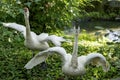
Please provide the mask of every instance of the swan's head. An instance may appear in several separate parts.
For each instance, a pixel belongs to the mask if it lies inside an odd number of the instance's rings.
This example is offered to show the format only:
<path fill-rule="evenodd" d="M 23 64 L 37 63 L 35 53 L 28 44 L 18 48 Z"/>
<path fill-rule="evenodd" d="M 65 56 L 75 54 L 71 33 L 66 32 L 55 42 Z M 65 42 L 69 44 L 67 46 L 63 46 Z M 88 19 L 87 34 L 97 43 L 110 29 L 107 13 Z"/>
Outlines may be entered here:
<path fill-rule="evenodd" d="M 29 10 L 26 6 L 24 9 L 24 14 L 26 18 L 29 18 Z"/>
<path fill-rule="evenodd" d="M 74 18 L 72 22 L 72 24 L 76 30 L 77 29 L 80 28 L 81 19 L 79 18 Z"/>

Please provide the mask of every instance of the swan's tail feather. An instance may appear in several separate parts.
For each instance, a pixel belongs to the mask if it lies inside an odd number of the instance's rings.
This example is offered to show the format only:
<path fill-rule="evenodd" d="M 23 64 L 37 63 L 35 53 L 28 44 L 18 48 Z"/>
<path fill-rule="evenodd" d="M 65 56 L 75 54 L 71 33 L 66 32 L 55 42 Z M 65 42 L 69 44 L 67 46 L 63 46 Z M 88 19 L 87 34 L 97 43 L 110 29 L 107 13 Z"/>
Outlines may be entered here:
<path fill-rule="evenodd" d="M 47 39 L 51 41 L 52 41 L 52 43 L 56 46 L 61 46 L 61 42 L 67 41 L 62 37 L 59 37 L 55 35 L 50 35 L 52 36 L 48 36 Z"/>

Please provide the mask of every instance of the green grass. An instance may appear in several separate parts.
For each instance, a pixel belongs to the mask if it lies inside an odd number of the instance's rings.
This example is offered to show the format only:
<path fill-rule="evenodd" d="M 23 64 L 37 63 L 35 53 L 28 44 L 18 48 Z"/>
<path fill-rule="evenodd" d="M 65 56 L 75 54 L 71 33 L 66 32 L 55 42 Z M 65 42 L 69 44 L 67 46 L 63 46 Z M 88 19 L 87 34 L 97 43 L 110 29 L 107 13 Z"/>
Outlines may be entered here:
<path fill-rule="evenodd" d="M 66 77 L 65 76 L 62 72 L 61 67 L 62 63 L 60 59 L 60 56 L 56 55 L 56 54 L 49 57 L 46 62 L 47 62 L 47 69 L 43 69 L 39 66 L 41 65 L 36 66 L 31 70 L 26 70 L 24 67 L 25 64 L 30 60 L 32 56 L 32 52 L 24 46 L 24 39 L 22 35 L 21 34 L 10 29 L 4 28 L 1 25 L 0 28 L 0 37 L 1 35 L 0 42 L 0 80 L 62 80 Z M 79 53 L 78 51 L 79 56 L 93 52 L 98 52 L 103 54 L 106 58 L 110 64 L 110 69 L 108 72 L 104 73 L 101 67 L 97 67 L 92 65 L 87 65 L 86 68 L 86 74 L 81 76 L 75 77 L 69 77 L 69 80 L 110 80 L 111 78 L 115 78 L 120 77 L 120 44 L 108 44 L 97 41 L 96 37 L 93 35 L 88 34 L 84 33 L 85 34 L 81 34 L 79 40 Z M 63 43 L 62 45 L 66 50 L 69 53 L 73 52 L 72 51 L 72 43 Z M 69 39 L 70 38 L 73 42 L 73 36 L 64 36 Z M 93 45 L 94 43 L 95 41 L 97 44 L 101 44 L 103 46 L 97 46 Z M 35 52 L 38 53 L 38 51 Z M 84 41 L 84 45 L 83 43 Z"/>

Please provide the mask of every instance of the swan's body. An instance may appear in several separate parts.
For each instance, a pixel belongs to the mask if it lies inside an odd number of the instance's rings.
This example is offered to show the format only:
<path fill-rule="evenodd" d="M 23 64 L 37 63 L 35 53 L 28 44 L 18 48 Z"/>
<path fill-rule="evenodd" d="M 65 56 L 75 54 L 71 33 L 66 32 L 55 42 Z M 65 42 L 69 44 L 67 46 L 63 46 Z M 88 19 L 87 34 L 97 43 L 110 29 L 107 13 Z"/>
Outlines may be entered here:
<path fill-rule="evenodd" d="M 54 48 L 50 48 L 46 50 L 41 52 L 31 59 L 25 66 L 26 69 L 31 69 L 35 66 L 43 62 L 46 58 L 45 54 L 46 55 L 50 55 L 54 53 L 55 52 L 60 55 L 61 55 L 63 63 L 62 69 L 63 73 L 67 74 L 65 75 L 70 75 L 74 76 L 77 75 L 81 75 L 85 73 L 85 66 L 90 63 L 96 61 L 96 65 L 97 64 L 102 66 L 104 71 L 107 72 L 109 68 L 109 66 L 105 58 L 102 54 L 96 53 L 91 53 L 85 56 L 76 57 L 78 58 L 77 62 L 74 62 L 79 64 L 75 67 L 71 65 L 74 65 L 71 63 L 72 57 L 72 55 L 71 54 L 67 54 L 64 48 L 60 47 L 52 47 Z"/>
<path fill-rule="evenodd" d="M 60 47 L 53 47 L 38 53 L 38 54 L 35 55 L 25 66 L 26 69 L 31 69 L 35 66 L 43 62 L 46 58 L 45 59 L 46 55 L 50 55 L 54 53 L 56 53 L 60 55 L 61 55 L 63 63 L 62 70 L 66 75 L 70 75 L 73 76 L 77 75 L 81 75 L 85 73 L 85 66 L 90 63 L 93 62 L 95 62 L 95 64 L 98 64 L 102 66 L 104 71 L 108 71 L 109 67 L 109 66 L 105 58 L 102 54 L 96 53 L 91 53 L 85 56 L 83 56 L 77 57 L 78 44 L 77 43 L 78 39 L 79 29 L 78 30 L 76 29 L 75 37 L 75 41 L 74 45 L 73 54 L 71 55 L 72 54 L 67 54 L 64 48 Z"/>
<path fill-rule="evenodd" d="M 50 36 L 46 33 L 42 33 L 39 35 L 38 35 L 30 30 L 29 19 L 29 12 L 28 8 L 25 8 L 24 13 L 24 15 L 26 27 L 22 25 L 15 23 L 3 23 L 2 22 L 3 26 L 11 28 L 16 30 L 22 33 L 25 39 L 24 43 L 26 47 L 30 48 L 28 49 L 31 49 L 35 50 L 33 49 L 38 50 L 44 50 L 48 48 L 49 48 L 49 46 L 47 42 L 48 41 L 52 41 L 52 43 L 56 46 L 61 46 L 61 42 L 65 41 L 65 39 L 64 38 L 53 35 Z"/>

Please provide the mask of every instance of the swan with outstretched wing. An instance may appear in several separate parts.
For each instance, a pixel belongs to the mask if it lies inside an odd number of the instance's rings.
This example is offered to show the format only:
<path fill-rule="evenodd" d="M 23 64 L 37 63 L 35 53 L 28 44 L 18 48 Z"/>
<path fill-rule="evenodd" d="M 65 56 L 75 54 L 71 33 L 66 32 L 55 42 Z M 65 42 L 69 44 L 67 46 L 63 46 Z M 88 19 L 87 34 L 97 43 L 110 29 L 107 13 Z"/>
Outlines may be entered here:
<path fill-rule="evenodd" d="M 61 58 L 63 62 L 62 70 L 63 72 L 64 73 L 68 75 L 74 76 L 77 75 L 81 75 L 85 73 L 85 66 L 91 63 L 95 63 L 94 64 L 102 66 L 103 69 L 106 73 L 109 69 L 109 65 L 107 61 L 106 60 L 106 59 L 102 54 L 98 53 L 91 53 L 87 55 L 83 55 L 78 57 L 77 55 L 78 51 L 78 41 L 79 27 L 77 28 L 75 28 L 75 38 L 74 42 L 73 51 L 72 55 L 67 53 L 65 49 L 61 47 L 53 47 L 38 53 L 38 54 L 35 55 L 25 66 L 26 69 L 31 69 L 35 66 L 41 63 L 46 60 L 46 56 L 51 55 L 54 53 L 61 55 Z"/>
<path fill-rule="evenodd" d="M 44 50 L 48 48 L 49 48 L 49 46 L 47 42 L 47 41 L 51 41 L 55 46 L 61 46 L 61 42 L 64 42 L 66 40 L 62 37 L 59 37 L 55 35 L 49 35 L 46 33 L 42 33 L 39 35 L 38 35 L 34 32 L 30 30 L 29 17 L 29 12 L 28 8 L 25 7 L 24 10 L 24 15 L 26 27 L 22 25 L 15 23 L 7 23 L 1 22 L 2 25 L 6 27 L 14 29 L 22 33 L 25 39 L 25 43 L 24 41 L 25 46 L 29 48 L 29 49 L 38 50 Z"/>

